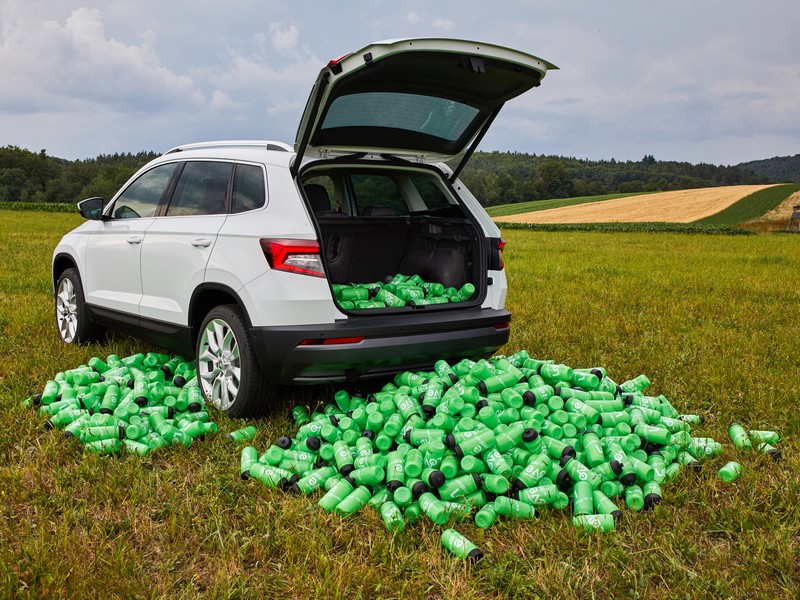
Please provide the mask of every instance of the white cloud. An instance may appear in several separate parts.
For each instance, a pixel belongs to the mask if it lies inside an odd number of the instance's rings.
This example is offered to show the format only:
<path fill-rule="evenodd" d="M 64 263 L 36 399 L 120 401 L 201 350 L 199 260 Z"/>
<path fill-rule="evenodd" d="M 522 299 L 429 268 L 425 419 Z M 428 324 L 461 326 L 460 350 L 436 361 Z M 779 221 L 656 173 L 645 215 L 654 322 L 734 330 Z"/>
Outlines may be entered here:
<path fill-rule="evenodd" d="M 0 109 L 12 107 L 33 112 L 50 108 L 69 111 L 81 106 L 102 104 L 116 107 L 119 111 L 158 110 L 177 103 L 203 104 L 203 97 L 189 77 L 178 75 L 161 65 L 154 50 L 155 34 L 147 30 L 141 37 L 141 45 L 126 44 L 106 36 L 100 10 L 80 8 L 71 13 L 62 24 L 54 20 L 36 20 L 21 14 L 5 23 L 3 40 L 0 46 L 0 79 L 4 85 L 4 92 L 0 98 Z"/>
<path fill-rule="evenodd" d="M 431 25 L 436 29 L 444 31 L 451 31 L 455 27 L 455 23 L 452 20 L 440 18 L 436 18 Z"/>
<path fill-rule="evenodd" d="M 279 23 L 271 23 L 270 26 L 272 46 L 282 54 L 292 55 L 296 54 L 296 49 L 299 36 L 299 31 L 296 26 L 292 25 L 287 29 L 283 29 Z"/>
<path fill-rule="evenodd" d="M 416 13 L 412 11 L 407 14 L 405 18 L 405 21 L 410 24 L 414 25 L 420 22 L 420 16 Z"/>

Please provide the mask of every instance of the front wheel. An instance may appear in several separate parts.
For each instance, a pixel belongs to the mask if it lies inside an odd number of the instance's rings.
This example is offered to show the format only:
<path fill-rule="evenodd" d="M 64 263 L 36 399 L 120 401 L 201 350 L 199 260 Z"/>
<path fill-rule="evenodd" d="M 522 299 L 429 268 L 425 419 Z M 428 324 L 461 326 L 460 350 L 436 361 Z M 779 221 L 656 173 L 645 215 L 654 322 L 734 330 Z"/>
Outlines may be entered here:
<path fill-rule="evenodd" d="M 273 387 L 259 367 L 255 354 L 245 318 L 238 305 L 221 305 L 209 311 L 202 324 L 196 347 L 197 373 L 204 394 L 209 402 L 232 417 L 252 416 L 263 413 L 273 392 Z"/>
<path fill-rule="evenodd" d="M 80 276 L 76 268 L 68 268 L 59 277 L 56 284 L 55 303 L 55 318 L 59 336 L 62 341 L 69 344 L 80 344 L 97 340 L 99 336 L 99 329 L 91 320 L 88 315 Z"/>

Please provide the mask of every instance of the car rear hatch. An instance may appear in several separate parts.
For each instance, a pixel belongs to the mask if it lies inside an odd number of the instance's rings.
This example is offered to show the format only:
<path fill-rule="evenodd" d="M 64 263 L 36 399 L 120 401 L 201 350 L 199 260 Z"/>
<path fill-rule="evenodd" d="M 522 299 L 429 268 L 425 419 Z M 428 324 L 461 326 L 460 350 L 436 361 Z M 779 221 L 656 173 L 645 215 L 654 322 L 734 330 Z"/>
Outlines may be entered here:
<path fill-rule="evenodd" d="M 441 162 L 467 152 L 453 173 L 453 181 L 505 102 L 539 85 L 548 70 L 557 69 L 553 64 L 528 54 L 496 45 L 460 40 L 428 38 L 395 40 L 374 43 L 359 50 L 330 61 L 320 72 L 307 102 L 295 141 L 296 157 L 292 167 L 295 176 L 300 169 L 303 157 L 326 158 L 336 155 L 359 153 L 400 156 L 417 162 Z"/>
<path fill-rule="evenodd" d="M 449 39 L 407 39 L 379 42 L 333 60 L 320 72 L 307 103 L 295 141 L 296 156 L 291 168 L 305 192 L 310 211 L 315 217 L 321 252 L 334 297 L 345 312 L 377 314 L 383 310 L 398 312 L 398 308 L 351 304 L 341 295 L 341 286 L 369 285 L 369 301 L 375 301 L 375 283 L 390 283 L 389 294 L 398 295 L 397 274 L 440 287 L 434 295 L 427 284 L 422 303 L 408 297 L 413 291 L 403 290 L 403 310 L 419 309 L 434 310 L 481 305 L 487 296 L 488 272 L 500 263 L 498 238 L 491 239 L 451 185 L 505 102 L 539 85 L 546 72 L 556 66 L 531 55 L 491 44 Z M 446 160 L 457 166 L 447 175 L 435 165 Z M 443 302 L 440 285 L 447 289 Z M 352 293 L 361 300 L 362 292 Z"/>

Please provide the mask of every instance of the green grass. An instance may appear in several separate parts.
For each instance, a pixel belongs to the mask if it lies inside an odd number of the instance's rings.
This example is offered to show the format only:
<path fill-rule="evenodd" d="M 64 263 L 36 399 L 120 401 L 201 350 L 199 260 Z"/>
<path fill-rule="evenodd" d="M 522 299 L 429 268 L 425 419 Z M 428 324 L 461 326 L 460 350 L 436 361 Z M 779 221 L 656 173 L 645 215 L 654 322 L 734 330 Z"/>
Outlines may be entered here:
<path fill-rule="evenodd" d="M 13 211 L 32 211 L 41 212 L 64 213 L 77 213 L 76 203 L 57 203 L 35 202 L 2 202 L 0 205 L 0 210 Z"/>
<path fill-rule="evenodd" d="M 623 193 L 578 197 L 562 199 L 539 200 L 488 207 L 486 210 L 491 217 L 498 217 L 558 208 L 575 205 L 609 200 L 626 197 L 641 195 L 648 192 L 642 192 L 640 193 Z"/>
<path fill-rule="evenodd" d="M 505 223 L 499 222 L 498 225 L 505 229 L 514 230 L 552 232 L 588 232 L 611 233 L 672 233 L 695 234 L 728 235 L 750 235 L 752 231 L 729 225 L 721 225 L 686 223 L 654 222 L 611 222 L 589 223 Z"/>
<path fill-rule="evenodd" d="M 376 513 L 366 510 L 347 520 L 319 511 L 315 498 L 290 496 L 238 478 L 239 446 L 222 437 L 245 423 L 217 415 L 220 434 L 188 449 L 174 447 L 145 458 L 89 456 L 57 432 L 43 430 L 42 418 L 19 402 L 57 372 L 113 352 L 122 355 L 153 349 L 123 337 L 80 349 L 58 343 L 52 317 L 50 254 L 60 235 L 81 221 L 77 215 L 0 211 L 0 470 L 0 597 L 211 597 L 476 598 L 497 597 L 796 598 L 800 592 L 800 451 L 798 307 L 800 303 L 800 246 L 794 236 L 690 236 L 673 233 L 586 233 L 503 230 L 509 290 L 507 306 L 514 315 L 508 353 L 525 347 L 532 354 L 577 366 L 603 365 L 617 382 L 645 372 L 651 380 L 653 393 L 664 393 L 679 410 L 704 414 L 708 423 L 692 430 L 726 442 L 723 455 L 708 462 L 699 474 L 684 473 L 664 487 L 664 502 L 650 513 L 626 513 L 614 534 L 592 535 L 575 531 L 564 512 L 542 512 L 533 522 L 504 521 L 485 531 L 465 522 L 457 528 L 483 548 L 486 558 L 473 569 L 440 549 L 440 528 L 423 521 L 394 536 L 386 531 Z M 254 421 L 260 430 L 253 443 L 261 452 L 282 433 L 295 433 L 287 414 L 295 403 L 330 402 L 335 387 L 289 389 L 270 417 Z M 775 429 L 782 434 L 782 463 L 735 451 L 724 430 L 734 418 L 751 428 Z M 741 461 L 745 471 L 734 484 L 723 484 L 715 471 L 731 458 Z"/>
<path fill-rule="evenodd" d="M 748 222 L 761 216 L 774 209 L 792 194 L 800 189 L 800 184 L 781 184 L 764 189 L 749 195 L 720 212 L 694 222 L 698 224 L 719 225 L 736 225 Z"/>

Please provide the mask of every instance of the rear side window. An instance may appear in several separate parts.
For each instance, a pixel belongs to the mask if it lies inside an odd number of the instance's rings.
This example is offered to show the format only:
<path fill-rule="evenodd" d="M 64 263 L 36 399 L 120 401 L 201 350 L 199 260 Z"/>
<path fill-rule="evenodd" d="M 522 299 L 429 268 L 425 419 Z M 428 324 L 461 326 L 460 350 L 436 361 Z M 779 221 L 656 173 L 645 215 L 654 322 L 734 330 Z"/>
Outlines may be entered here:
<path fill-rule="evenodd" d="M 393 179 L 385 175 L 361 174 L 352 174 L 351 181 L 358 215 L 365 216 L 385 216 L 408 215 L 409 211 L 400 189 Z"/>
<path fill-rule="evenodd" d="M 423 202 L 427 211 L 434 211 L 452 207 L 447 197 L 436 183 L 433 177 L 418 174 L 410 176 L 412 182 Z"/>
<path fill-rule="evenodd" d="M 265 193 L 264 174 L 260 167 L 252 165 L 237 164 L 235 172 L 232 195 L 231 213 L 239 213 L 259 208 L 265 204 Z"/>
<path fill-rule="evenodd" d="M 198 162 L 187 162 L 179 178 L 166 213 L 167 216 L 181 216 L 223 214 L 227 213 L 227 190 L 233 167 L 232 163 L 214 162 Z"/>
<path fill-rule="evenodd" d="M 140 218 L 153 217 L 160 201 L 169 183 L 178 163 L 171 163 L 158 166 L 142 174 L 123 191 L 116 200 L 111 214 L 114 219 Z"/>

